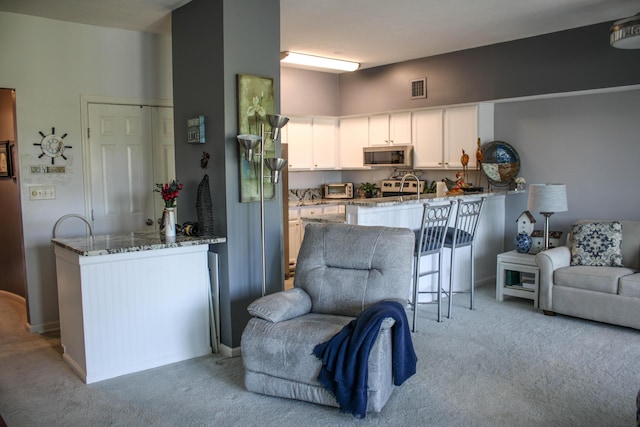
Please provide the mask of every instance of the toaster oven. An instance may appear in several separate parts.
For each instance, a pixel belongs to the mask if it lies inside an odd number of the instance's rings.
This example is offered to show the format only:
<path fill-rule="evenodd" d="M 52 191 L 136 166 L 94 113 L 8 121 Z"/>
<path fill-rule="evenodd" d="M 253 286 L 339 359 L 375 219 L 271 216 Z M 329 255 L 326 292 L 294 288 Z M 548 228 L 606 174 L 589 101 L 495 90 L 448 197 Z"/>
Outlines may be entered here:
<path fill-rule="evenodd" d="M 332 183 L 324 185 L 324 199 L 346 199 L 353 198 L 353 183 Z"/>

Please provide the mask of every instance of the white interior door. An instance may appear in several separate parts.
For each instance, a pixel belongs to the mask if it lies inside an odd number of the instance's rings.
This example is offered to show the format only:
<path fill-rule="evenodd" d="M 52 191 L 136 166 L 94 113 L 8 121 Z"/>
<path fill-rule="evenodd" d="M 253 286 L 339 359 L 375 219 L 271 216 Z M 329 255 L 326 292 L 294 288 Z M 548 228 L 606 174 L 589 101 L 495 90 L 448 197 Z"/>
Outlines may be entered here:
<path fill-rule="evenodd" d="M 152 142 L 153 148 L 153 183 L 167 183 L 176 178 L 175 167 L 174 132 L 173 108 L 169 107 L 151 107 L 151 113 Z M 156 194 L 154 201 L 154 218 L 158 219 L 161 218 L 164 205 L 159 194 Z"/>
<path fill-rule="evenodd" d="M 156 195 L 153 191 L 154 187 L 151 107 L 103 104 L 89 104 L 89 147 L 90 155 L 92 218 L 95 234 L 122 233 L 156 228 L 154 201 Z"/>

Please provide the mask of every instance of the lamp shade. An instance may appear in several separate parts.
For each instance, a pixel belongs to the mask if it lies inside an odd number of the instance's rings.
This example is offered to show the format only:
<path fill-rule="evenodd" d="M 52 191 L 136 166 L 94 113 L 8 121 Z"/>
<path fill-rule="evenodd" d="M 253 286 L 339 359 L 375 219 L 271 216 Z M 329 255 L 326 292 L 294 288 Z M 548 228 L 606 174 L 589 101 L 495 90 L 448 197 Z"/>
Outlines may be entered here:
<path fill-rule="evenodd" d="M 529 187 L 528 206 L 528 210 L 534 212 L 547 213 L 564 212 L 568 211 L 566 189 L 566 184 L 531 184 Z"/>

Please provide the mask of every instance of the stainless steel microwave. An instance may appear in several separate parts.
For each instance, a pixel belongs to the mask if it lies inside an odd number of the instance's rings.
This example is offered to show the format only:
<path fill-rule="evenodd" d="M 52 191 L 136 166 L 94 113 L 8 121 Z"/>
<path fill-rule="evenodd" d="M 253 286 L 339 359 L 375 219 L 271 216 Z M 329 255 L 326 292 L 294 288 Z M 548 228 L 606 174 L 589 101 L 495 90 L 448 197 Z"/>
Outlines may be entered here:
<path fill-rule="evenodd" d="M 410 145 L 399 145 L 397 146 L 388 146 L 366 147 L 363 148 L 364 166 L 379 167 L 383 167 L 387 166 L 392 167 L 413 167 L 412 156 L 413 147 Z"/>

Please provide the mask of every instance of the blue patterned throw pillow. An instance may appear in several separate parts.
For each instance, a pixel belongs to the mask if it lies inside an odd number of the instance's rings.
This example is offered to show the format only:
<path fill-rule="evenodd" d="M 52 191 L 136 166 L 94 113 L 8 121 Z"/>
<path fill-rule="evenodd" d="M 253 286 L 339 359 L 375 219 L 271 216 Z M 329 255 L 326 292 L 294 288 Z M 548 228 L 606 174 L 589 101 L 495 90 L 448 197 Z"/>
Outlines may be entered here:
<path fill-rule="evenodd" d="M 573 243 L 571 257 L 571 265 L 576 266 L 580 265 L 587 266 L 608 266 L 623 267 L 621 251 L 622 233 L 622 223 L 615 221 L 611 222 L 598 222 L 574 224 L 571 231 L 573 236 Z"/>

